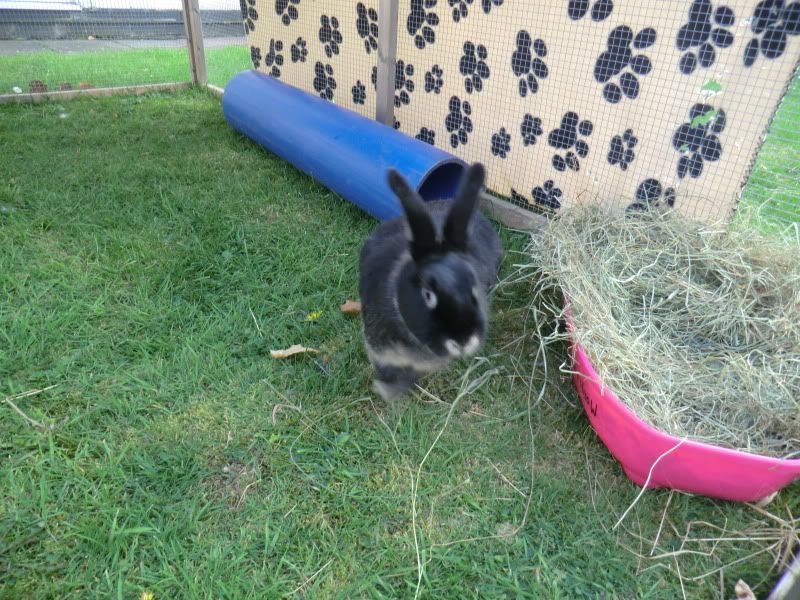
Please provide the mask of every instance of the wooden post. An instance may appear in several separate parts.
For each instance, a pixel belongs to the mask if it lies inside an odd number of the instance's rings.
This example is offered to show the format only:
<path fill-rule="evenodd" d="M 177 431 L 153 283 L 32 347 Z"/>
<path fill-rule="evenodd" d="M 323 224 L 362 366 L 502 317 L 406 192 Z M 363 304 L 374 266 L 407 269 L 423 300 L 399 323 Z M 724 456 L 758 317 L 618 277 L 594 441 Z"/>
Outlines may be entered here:
<path fill-rule="evenodd" d="M 207 72 L 205 60 L 201 20 L 198 0 L 182 0 L 184 22 L 186 35 L 187 45 L 189 53 L 193 84 L 203 86 L 207 84 Z"/>
<path fill-rule="evenodd" d="M 378 49 L 376 109 L 376 120 L 393 128 L 394 120 L 394 103 L 396 52 L 398 27 L 398 0 L 379 0 L 378 23 L 379 32 L 378 39 Z"/>

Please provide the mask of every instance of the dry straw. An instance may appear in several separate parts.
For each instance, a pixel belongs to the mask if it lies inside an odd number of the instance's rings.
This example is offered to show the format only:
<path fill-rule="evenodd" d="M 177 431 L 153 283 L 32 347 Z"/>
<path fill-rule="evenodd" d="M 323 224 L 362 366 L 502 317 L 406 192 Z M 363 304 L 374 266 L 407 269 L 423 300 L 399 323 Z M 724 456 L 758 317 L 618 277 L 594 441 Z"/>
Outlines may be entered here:
<path fill-rule="evenodd" d="M 770 456 L 800 457 L 800 246 L 796 241 L 759 234 L 752 228 L 711 227 L 671 214 L 646 213 L 620 214 L 589 206 L 564 212 L 544 231 L 534 235 L 527 250 L 532 262 L 521 270 L 535 273 L 536 303 L 557 291 L 569 299 L 578 342 L 584 347 L 605 384 L 644 421 L 671 435 Z M 563 305 L 553 311 L 563 318 Z"/>

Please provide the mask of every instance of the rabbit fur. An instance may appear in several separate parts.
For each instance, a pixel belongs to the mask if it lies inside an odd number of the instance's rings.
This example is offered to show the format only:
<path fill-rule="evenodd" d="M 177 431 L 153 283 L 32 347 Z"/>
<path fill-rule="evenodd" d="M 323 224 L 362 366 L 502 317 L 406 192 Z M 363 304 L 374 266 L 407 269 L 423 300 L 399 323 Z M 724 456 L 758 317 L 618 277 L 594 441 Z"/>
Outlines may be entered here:
<path fill-rule="evenodd" d="M 497 281 L 503 250 L 499 237 L 486 217 L 477 210 L 479 194 L 485 179 L 484 167 L 476 162 L 466 169 L 454 199 L 426 202 L 412 189 L 401 175 L 390 168 L 387 181 L 403 206 L 404 215 L 385 222 L 376 228 L 363 245 L 360 256 L 359 286 L 366 351 L 374 370 L 373 385 L 376 392 L 387 401 L 396 398 L 410 390 L 422 376 L 444 369 L 455 360 L 475 354 L 483 345 L 488 327 L 489 293 Z"/>

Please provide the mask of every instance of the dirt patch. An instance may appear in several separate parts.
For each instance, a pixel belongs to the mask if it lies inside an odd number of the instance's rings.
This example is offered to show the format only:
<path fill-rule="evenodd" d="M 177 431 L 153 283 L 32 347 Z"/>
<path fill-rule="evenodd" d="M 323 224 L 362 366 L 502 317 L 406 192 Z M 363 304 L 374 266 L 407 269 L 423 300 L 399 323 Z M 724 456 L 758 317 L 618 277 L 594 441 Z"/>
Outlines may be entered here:
<path fill-rule="evenodd" d="M 218 472 L 205 480 L 204 484 L 210 489 L 213 495 L 224 500 L 232 509 L 239 509 L 243 505 L 248 494 L 254 492 L 261 481 L 260 470 L 255 466 L 249 466 L 237 461 L 231 461 L 219 467 Z"/>

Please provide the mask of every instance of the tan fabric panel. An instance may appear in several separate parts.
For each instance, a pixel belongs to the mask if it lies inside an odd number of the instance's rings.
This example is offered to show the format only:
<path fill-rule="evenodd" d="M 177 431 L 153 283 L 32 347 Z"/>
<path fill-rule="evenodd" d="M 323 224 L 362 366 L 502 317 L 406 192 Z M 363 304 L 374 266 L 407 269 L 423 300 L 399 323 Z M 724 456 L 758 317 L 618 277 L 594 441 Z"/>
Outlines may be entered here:
<path fill-rule="evenodd" d="M 800 2 L 736 0 L 712 0 L 641 2 L 633 0 L 407 0 L 400 2 L 396 125 L 405 133 L 441 147 L 466 160 L 486 162 L 492 191 L 539 208 L 556 208 L 582 202 L 604 201 L 620 206 L 673 203 L 683 213 L 712 219 L 731 215 L 763 136 L 800 58 Z M 249 39 L 261 52 L 260 71 L 273 71 L 267 59 L 272 40 L 282 40 L 285 58 L 279 78 L 313 93 L 328 93 L 318 72 L 330 65 L 336 84 L 331 100 L 373 118 L 376 94 L 372 79 L 378 53 L 365 47 L 378 1 L 359 3 L 329 0 L 242 0 L 253 3 L 259 15 Z M 289 46 L 300 37 L 306 41 L 307 61 L 291 61 Z M 330 23 L 335 15 L 341 37 L 338 54 L 330 51 Z M 353 86 L 364 86 L 364 104 L 355 104 Z M 285 17 L 294 6 L 298 18 Z"/>

